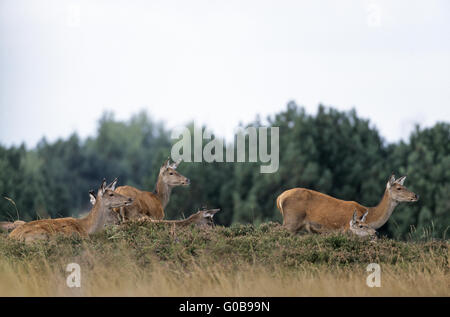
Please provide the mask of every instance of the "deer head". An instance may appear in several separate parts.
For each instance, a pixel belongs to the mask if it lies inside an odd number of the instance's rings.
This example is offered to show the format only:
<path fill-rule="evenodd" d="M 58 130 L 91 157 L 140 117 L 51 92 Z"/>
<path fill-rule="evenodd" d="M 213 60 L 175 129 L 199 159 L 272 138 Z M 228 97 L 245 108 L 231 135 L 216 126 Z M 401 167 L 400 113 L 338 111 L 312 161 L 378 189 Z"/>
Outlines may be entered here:
<path fill-rule="evenodd" d="M 90 203 L 94 206 L 99 197 L 102 197 L 103 202 L 107 208 L 117 208 L 130 205 L 133 201 L 133 199 L 114 192 L 118 179 L 116 178 L 112 183 L 106 186 L 105 179 L 103 182 L 97 193 L 97 194 L 92 190 L 89 191 L 90 199 Z"/>
<path fill-rule="evenodd" d="M 171 164 L 170 162 L 170 158 L 168 158 L 166 162 L 161 166 L 159 174 L 159 178 L 166 184 L 171 187 L 180 186 L 187 186 L 190 184 L 190 180 L 176 171 L 176 169 L 180 163 L 181 159 Z"/>
<path fill-rule="evenodd" d="M 368 236 L 372 238 L 376 238 L 376 230 L 370 227 L 365 223 L 367 215 L 368 215 L 368 210 L 362 215 L 360 219 L 357 219 L 357 213 L 356 208 L 350 221 L 350 223 L 349 230 L 354 234 L 361 237 Z"/>
<path fill-rule="evenodd" d="M 191 223 L 193 223 L 199 226 L 215 225 L 214 224 L 213 219 L 213 216 L 221 209 L 210 209 L 208 210 L 201 210 L 194 214 L 190 216 L 187 220 Z"/>
<path fill-rule="evenodd" d="M 11 231 L 20 226 L 24 224 L 25 224 L 25 222 L 20 220 L 16 220 L 18 221 L 10 222 L 0 222 L 0 230 L 9 231 Z"/>
<path fill-rule="evenodd" d="M 106 220 L 105 225 L 114 225 L 120 223 L 119 214 L 116 212 L 112 211 L 112 208 L 118 208 L 124 206 L 128 206 L 133 203 L 133 199 L 120 194 L 114 191 L 117 184 L 117 177 L 111 184 L 107 185 L 104 179 L 102 183 L 96 194 L 93 190 L 89 190 L 90 200 L 91 204 L 95 206 L 97 202 L 103 205 L 108 211 L 106 214 Z"/>
<path fill-rule="evenodd" d="M 395 175 L 393 174 L 392 174 L 389 179 L 386 186 L 387 191 L 388 189 L 389 195 L 394 201 L 399 202 L 414 202 L 418 201 L 419 197 L 419 196 L 415 194 L 416 193 L 410 191 L 404 186 L 403 185 L 406 178 L 406 176 L 403 176 L 397 179 L 395 179 Z"/>
<path fill-rule="evenodd" d="M 106 186 L 106 182 L 104 179 L 101 185 L 97 192 L 97 194 L 92 190 L 89 191 L 90 199 L 91 204 L 95 206 L 96 202 L 101 203 L 108 209 L 117 208 L 124 206 L 128 206 L 133 203 L 133 199 L 120 194 L 114 191 L 117 184 L 118 179 L 116 178 L 113 182 Z M 117 216 L 117 213 L 113 212 L 112 211 L 111 215 Z"/>

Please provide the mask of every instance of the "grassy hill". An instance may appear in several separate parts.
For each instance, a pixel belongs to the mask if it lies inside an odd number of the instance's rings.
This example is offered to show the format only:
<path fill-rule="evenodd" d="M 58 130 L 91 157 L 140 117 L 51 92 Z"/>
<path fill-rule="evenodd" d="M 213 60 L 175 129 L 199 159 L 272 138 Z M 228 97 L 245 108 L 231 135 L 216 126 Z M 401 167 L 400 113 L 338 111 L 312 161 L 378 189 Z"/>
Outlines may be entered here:
<path fill-rule="evenodd" d="M 160 224 L 140 223 L 128 223 L 118 227 L 112 227 L 88 239 L 60 237 L 48 242 L 39 242 L 27 245 L 7 238 L 5 234 L 0 235 L 0 295 L 20 295 L 43 296 L 68 295 L 95 296 L 99 295 L 148 296 L 291 296 L 326 295 L 374 296 L 431 295 L 450 296 L 449 259 L 449 241 L 403 242 L 383 238 L 375 242 L 343 234 L 315 235 L 308 234 L 292 236 L 276 223 L 266 223 L 259 226 L 247 225 L 235 225 L 230 227 L 198 228 L 181 228 L 176 230 Z M 66 287 L 66 266 L 70 263 L 78 263 L 81 268 L 81 288 L 74 289 Z M 381 267 L 383 285 L 379 288 L 371 288 L 366 285 L 368 263 L 378 263 Z"/>

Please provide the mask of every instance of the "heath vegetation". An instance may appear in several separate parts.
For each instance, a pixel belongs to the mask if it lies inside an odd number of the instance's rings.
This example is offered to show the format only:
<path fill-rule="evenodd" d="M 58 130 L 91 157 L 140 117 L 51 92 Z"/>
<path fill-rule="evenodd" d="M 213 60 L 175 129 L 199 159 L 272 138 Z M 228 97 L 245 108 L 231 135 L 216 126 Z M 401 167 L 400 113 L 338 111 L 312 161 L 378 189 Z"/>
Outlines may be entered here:
<path fill-rule="evenodd" d="M 140 221 L 133 221 L 95 234 L 89 238 L 59 236 L 49 241 L 38 241 L 28 245 L 8 238 L 5 233 L 0 236 L 0 295 L 9 296 L 264 296 L 450 296 L 449 259 L 449 243 L 428 238 L 423 241 L 399 241 L 383 238 L 374 241 L 341 233 L 318 235 L 307 234 L 293 235 L 282 228 L 280 224 L 271 222 L 259 225 L 233 225 L 229 227 L 202 227 L 190 226 L 174 229 L 163 224 Z M 66 266 L 70 263 L 78 263 L 81 268 L 81 288 L 69 288 L 66 284 Z M 371 288 L 366 285 L 368 263 L 378 263 L 381 267 L 381 288 Z"/>

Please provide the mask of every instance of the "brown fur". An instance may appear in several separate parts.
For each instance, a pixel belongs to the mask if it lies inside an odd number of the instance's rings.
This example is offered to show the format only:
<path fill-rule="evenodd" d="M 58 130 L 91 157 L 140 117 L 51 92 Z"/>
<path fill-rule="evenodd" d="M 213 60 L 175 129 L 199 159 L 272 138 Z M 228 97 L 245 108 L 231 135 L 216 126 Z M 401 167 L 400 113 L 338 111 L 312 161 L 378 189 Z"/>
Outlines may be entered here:
<path fill-rule="evenodd" d="M 159 220 L 164 219 L 164 209 L 169 201 L 172 188 L 176 186 L 188 186 L 191 181 L 176 171 L 179 162 L 170 165 L 168 159 L 161 167 L 159 173 L 155 192 L 143 191 L 131 186 L 121 186 L 116 189 L 116 192 L 134 199 L 133 205 L 113 210 L 120 214 L 122 221 L 134 219 L 138 219 L 142 217 L 148 217 L 152 219 Z"/>
<path fill-rule="evenodd" d="M 303 230 L 317 233 L 342 229 L 346 231 L 349 229 L 349 222 L 355 209 L 359 218 L 368 210 L 369 211 L 366 222 L 372 229 L 377 229 L 383 225 L 388 219 L 393 210 L 398 203 L 404 201 L 417 201 L 417 195 L 409 191 L 402 185 L 404 177 L 396 181 L 391 177 L 384 194 L 379 204 L 375 207 L 366 207 L 354 201 L 344 201 L 313 190 L 302 188 L 296 188 L 288 190 L 279 195 L 277 199 L 277 206 L 283 217 L 283 226 L 293 233 Z"/>
<path fill-rule="evenodd" d="M 180 220 L 158 220 L 148 219 L 149 222 L 156 223 L 172 225 L 174 227 L 184 227 L 193 224 L 200 226 L 209 225 L 213 225 L 213 217 L 216 212 L 220 211 L 220 209 L 214 209 L 210 210 L 201 210 L 194 214 L 193 214 L 186 219 Z"/>
<path fill-rule="evenodd" d="M 10 222 L 0 222 L 0 230 L 7 231 L 11 231 L 15 229 L 15 228 L 24 224 L 26 223 L 24 221 L 16 220 L 18 221 Z"/>
<path fill-rule="evenodd" d="M 145 216 L 154 219 L 164 219 L 164 210 L 161 201 L 156 194 L 151 192 L 145 191 L 141 191 L 133 187 L 129 186 L 121 186 L 116 189 L 117 193 L 133 198 L 134 202 L 132 206 L 125 208 L 124 207 L 122 212 L 118 209 L 113 209 L 117 212 L 120 212 L 122 215 L 124 220 L 134 219 Z"/>
<path fill-rule="evenodd" d="M 128 197 L 119 194 L 108 188 L 109 186 L 105 188 L 105 182 L 103 182 L 101 188 L 98 192 L 96 201 L 89 214 L 85 217 L 81 219 L 77 219 L 71 217 L 55 219 L 44 219 L 28 222 L 14 229 L 9 235 L 10 238 L 28 242 L 36 240 L 47 239 L 57 234 L 69 236 L 73 234 L 85 237 L 100 230 L 112 219 L 109 215 L 113 213 L 112 208 L 129 204 L 133 201 Z M 116 179 L 110 186 L 115 186 Z"/>
<path fill-rule="evenodd" d="M 348 231 L 357 236 L 362 237 L 368 237 L 372 239 L 376 239 L 376 230 L 370 227 L 365 221 L 368 214 L 368 210 L 361 218 L 358 219 L 356 210 L 355 209 L 352 220 L 350 221 Z"/>
<path fill-rule="evenodd" d="M 10 233 L 9 237 L 20 240 L 29 241 L 40 239 L 47 239 L 54 234 L 58 233 L 69 236 L 73 234 L 78 234 L 83 237 L 87 237 L 88 235 L 86 229 L 80 223 L 79 219 L 71 218 L 61 218 L 59 219 L 43 219 L 29 222 L 21 227 L 14 230 Z"/>

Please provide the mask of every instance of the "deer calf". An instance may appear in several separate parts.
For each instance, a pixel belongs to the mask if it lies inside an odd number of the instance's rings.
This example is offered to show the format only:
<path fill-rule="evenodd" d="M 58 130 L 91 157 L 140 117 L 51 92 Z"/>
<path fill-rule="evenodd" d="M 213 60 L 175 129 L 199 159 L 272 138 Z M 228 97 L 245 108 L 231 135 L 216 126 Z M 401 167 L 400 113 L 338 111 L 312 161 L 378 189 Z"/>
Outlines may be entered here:
<path fill-rule="evenodd" d="M 221 209 L 211 209 L 207 210 L 199 210 L 197 213 L 193 214 L 187 218 L 182 220 L 156 220 L 144 218 L 141 220 L 148 221 L 152 223 L 166 224 L 171 225 L 174 227 L 184 227 L 193 224 L 197 226 L 201 226 L 214 225 L 213 216 Z"/>
<path fill-rule="evenodd" d="M 360 237 L 369 237 L 372 239 L 376 239 L 376 230 L 370 227 L 365 221 L 369 211 L 366 211 L 361 218 L 358 219 L 357 215 L 357 211 L 355 210 L 353 214 L 352 218 L 349 223 L 348 231 Z"/>

